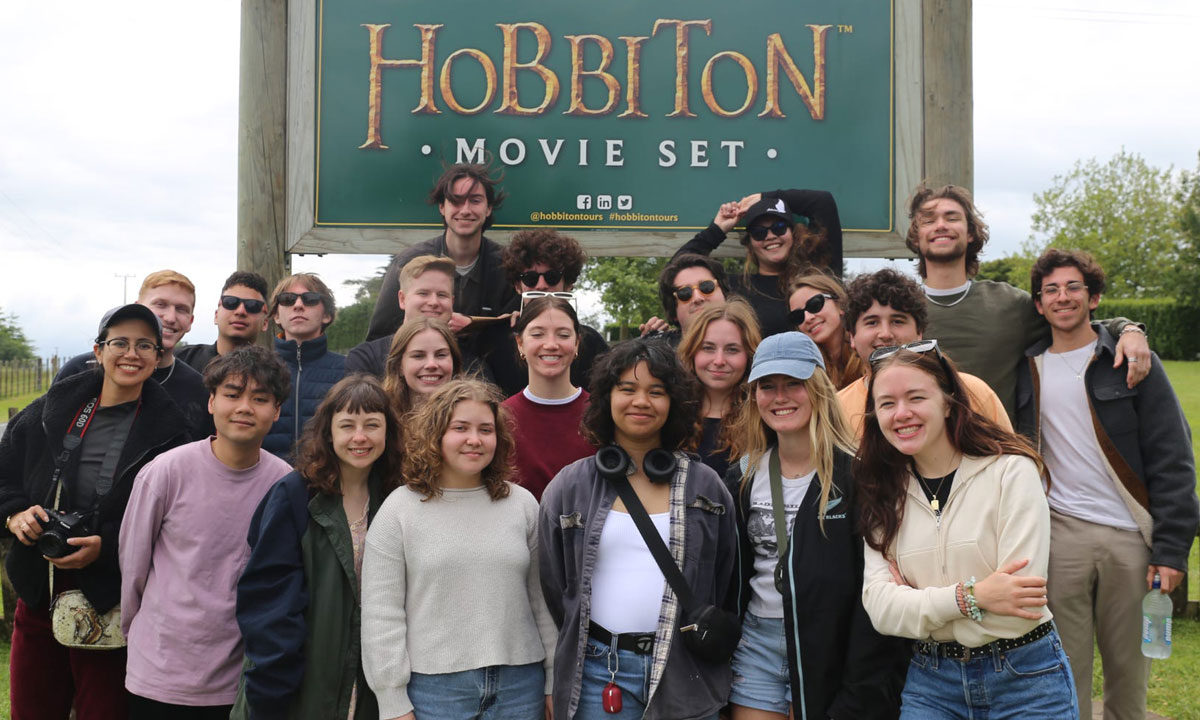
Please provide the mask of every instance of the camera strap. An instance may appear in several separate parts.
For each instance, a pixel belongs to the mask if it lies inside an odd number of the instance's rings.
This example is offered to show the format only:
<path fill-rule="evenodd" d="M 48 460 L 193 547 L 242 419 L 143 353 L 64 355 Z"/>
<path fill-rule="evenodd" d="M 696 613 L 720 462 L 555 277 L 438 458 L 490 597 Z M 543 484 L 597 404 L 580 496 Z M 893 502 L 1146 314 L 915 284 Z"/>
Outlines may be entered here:
<path fill-rule="evenodd" d="M 54 468 L 51 480 L 51 485 L 47 498 L 48 503 L 50 494 L 54 495 L 52 509 L 59 510 L 59 505 L 61 494 L 61 476 L 75 452 L 82 443 L 82 439 L 92 419 L 99 400 L 98 395 L 82 405 L 69 427 L 67 435 L 63 439 L 63 449 L 54 459 Z"/>
<path fill-rule="evenodd" d="M 59 506 L 62 486 L 62 474 L 82 445 L 83 439 L 99 406 L 99 399 L 98 395 L 82 406 L 69 426 L 67 435 L 63 439 L 63 449 L 55 458 L 55 466 L 51 480 L 51 487 L 47 494 L 55 494 L 53 509 L 60 510 Z M 100 501 L 112 488 L 119 460 L 137 413 L 140 409 L 140 399 L 138 409 L 131 413 L 111 427 L 108 447 L 95 478 L 95 499 L 89 512 L 94 512 Z"/>

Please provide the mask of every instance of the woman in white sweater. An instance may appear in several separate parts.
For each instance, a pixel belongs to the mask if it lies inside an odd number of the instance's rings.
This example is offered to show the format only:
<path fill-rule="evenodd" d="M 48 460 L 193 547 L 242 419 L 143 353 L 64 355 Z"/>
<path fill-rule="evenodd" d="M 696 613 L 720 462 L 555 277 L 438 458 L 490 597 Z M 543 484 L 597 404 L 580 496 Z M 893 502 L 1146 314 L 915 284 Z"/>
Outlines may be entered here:
<path fill-rule="evenodd" d="M 540 720 L 548 711 L 556 630 L 541 593 L 536 557 L 538 504 L 529 492 L 507 480 L 512 471 L 513 442 L 497 389 L 479 380 L 453 380 L 438 390 L 410 417 L 403 476 L 407 485 L 390 494 L 368 531 L 363 568 L 362 593 L 363 662 L 366 679 L 378 698 L 381 718 L 428 720 L 448 718 L 480 718 Z"/>
<path fill-rule="evenodd" d="M 1046 576 L 1050 536 L 1049 511 L 1041 480 L 1045 474 L 1041 459 L 1028 443 L 971 410 L 968 396 L 950 362 L 940 352 L 935 339 L 875 350 L 871 358 L 872 372 L 864 433 L 855 470 L 863 532 L 866 540 L 863 604 L 879 632 L 917 640 L 902 696 L 901 718 L 965 718 L 982 714 L 1054 719 L 1078 716 L 1078 709 L 1070 667 L 1046 605 Z"/>

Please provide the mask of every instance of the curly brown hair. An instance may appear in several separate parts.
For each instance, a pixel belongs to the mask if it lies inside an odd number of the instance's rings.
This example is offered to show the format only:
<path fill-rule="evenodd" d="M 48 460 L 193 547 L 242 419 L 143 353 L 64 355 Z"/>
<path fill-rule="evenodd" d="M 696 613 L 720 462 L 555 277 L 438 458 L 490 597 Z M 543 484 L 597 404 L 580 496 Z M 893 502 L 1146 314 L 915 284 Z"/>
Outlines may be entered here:
<path fill-rule="evenodd" d="M 386 361 L 383 388 L 391 400 L 397 415 L 402 417 L 413 408 L 412 392 L 405 381 L 402 369 L 403 356 L 409 344 L 416 335 L 427 330 L 433 330 L 441 334 L 447 341 L 453 361 L 453 374 L 458 375 L 462 369 L 462 356 L 456 339 L 448 325 L 440 320 L 426 317 L 414 317 L 406 321 L 394 334 Z"/>
<path fill-rule="evenodd" d="M 481 474 L 482 482 L 492 500 L 499 500 L 509 495 L 508 481 L 513 475 L 515 445 L 507 410 L 501 405 L 503 398 L 498 388 L 485 381 L 469 378 L 452 380 L 436 390 L 426 402 L 410 416 L 410 431 L 406 437 L 403 476 L 408 487 L 422 494 L 425 500 L 442 496 L 441 480 L 443 467 L 442 440 L 450 425 L 455 407 L 462 401 L 476 401 L 488 405 L 495 419 L 496 447 L 492 460 Z"/>
<path fill-rule="evenodd" d="M 502 262 L 509 285 L 514 285 L 519 281 L 520 275 L 538 263 L 542 263 L 563 273 L 564 287 L 568 289 L 575 284 L 587 259 L 587 255 L 581 245 L 572 237 L 559 234 L 556 230 L 545 228 L 521 230 L 512 235 L 509 243 L 502 252 Z"/>
<path fill-rule="evenodd" d="M 297 446 L 295 468 L 307 481 L 310 490 L 324 494 L 341 495 L 340 464 L 332 445 L 332 421 L 337 412 L 362 413 L 382 413 L 385 419 L 386 444 L 382 454 L 372 467 L 372 472 L 382 478 L 384 496 L 397 486 L 401 464 L 402 433 L 396 414 L 388 397 L 378 379 L 368 374 L 352 374 L 341 380 L 330 389 L 305 427 Z"/>
<path fill-rule="evenodd" d="M 960 186 L 948 185 L 935 189 L 922 182 L 914 192 L 909 204 L 910 225 L 906 237 L 906 247 L 918 255 L 918 273 L 924 279 L 927 273 L 926 262 L 919 252 L 918 225 L 923 206 L 929 202 L 941 199 L 951 199 L 963 208 L 970 238 L 966 251 L 966 275 L 973 278 L 979 271 L 979 255 L 990 236 L 988 228 L 974 202 L 970 191 Z"/>
<path fill-rule="evenodd" d="M 925 295 L 920 286 L 913 279 L 890 268 L 884 268 L 873 273 L 860 275 L 854 278 L 846 287 L 848 302 L 845 307 L 844 322 L 849 332 L 854 333 L 860 315 L 864 314 L 877 302 L 895 311 L 907 314 L 912 318 L 918 333 L 924 334 L 928 321 Z"/>
<path fill-rule="evenodd" d="M 858 484 L 858 504 L 864 540 L 872 548 L 887 556 L 898 533 L 904 514 L 906 491 L 912 460 L 897 449 L 883 436 L 875 410 L 874 386 L 882 372 L 892 366 L 908 366 L 918 369 L 935 379 L 949 409 L 944 430 L 954 448 L 961 454 L 976 457 L 1000 455 L 1021 455 L 1033 460 L 1045 481 L 1049 484 L 1049 475 L 1040 456 L 1026 439 L 1007 430 L 972 409 L 969 395 L 959 376 L 953 361 L 935 351 L 920 353 L 902 350 L 873 366 L 868 388 L 868 399 L 859 453 L 854 462 L 854 476 Z"/>
<path fill-rule="evenodd" d="M 1030 291 L 1033 296 L 1040 299 L 1042 283 L 1044 278 L 1060 267 L 1074 267 L 1079 270 L 1087 287 L 1089 297 L 1103 294 L 1106 287 L 1106 275 L 1093 256 L 1086 252 L 1078 250 L 1067 251 L 1054 248 L 1049 248 L 1040 256 L 1031 268 L 1031 282 Z"/>

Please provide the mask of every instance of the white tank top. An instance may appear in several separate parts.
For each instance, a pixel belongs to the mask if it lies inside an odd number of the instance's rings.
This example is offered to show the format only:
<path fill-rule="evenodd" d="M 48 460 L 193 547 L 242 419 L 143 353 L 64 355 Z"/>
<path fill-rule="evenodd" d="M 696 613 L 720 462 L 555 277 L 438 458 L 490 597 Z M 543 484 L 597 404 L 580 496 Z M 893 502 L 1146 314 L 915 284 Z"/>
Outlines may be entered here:
<path fill-rule="evenodd" d="M 629 513 L 610 510 L 601 533 L 596 564 L 593 573 L 591 593 L 591 620 L 613 633 L 647 633 L 656 631 L 664 591 L 665 579 Z M 668 542 L 670 512 L 649 515 L 664 542 Z"/>

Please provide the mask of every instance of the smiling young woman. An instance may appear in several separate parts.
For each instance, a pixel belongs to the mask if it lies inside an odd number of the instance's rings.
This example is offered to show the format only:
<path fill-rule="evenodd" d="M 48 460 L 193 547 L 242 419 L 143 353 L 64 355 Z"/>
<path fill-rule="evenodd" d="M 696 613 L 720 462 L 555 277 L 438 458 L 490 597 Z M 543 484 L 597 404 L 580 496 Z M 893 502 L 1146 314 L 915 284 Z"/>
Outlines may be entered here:
<path fill-rule="evenodd" d="M 951 361 L 942 355 L 935 340 L 923 347 L 883 349 L 872 355 L 872 372 L 862 444 L 856 463 L 862 526 L 866 541 L 863 604 L 879 631 L 917 640 L 902 696 L 902 718 L 962 716 L 974 711 L 1034 718 L 1077 717 L 1078 707 L 1070 666 L 1045 601 L 1051 517 L 1042 482 L 1046 474 L 1040 457 L 1026 441 L 971 410 L 969 397 Z"/>
<path fill-rule="evenodd" d="M 734 446 L 741 459 L 729 468 L 725 484 L 735 491 L 742 573 L 739 596 L 743 618 L 744 638 L 733 658 L 734 685 L 730 699 L 734 720 L 775 720 L 803 714 L 797 706 L 818 717 L 893 718 L 898 711 L 904 649 L 900 643 L 875 631 L 862 608 L 862 540 L 854 525 L 855 485 L 850 471 L 855 439 L 842 413 L 817 344 L 805 334 L 791 332 L 768 337 L 757 348 L 748 378 L 753 401 L 743 405 L 736 429 Z"/>
<path fill-rule="evenodd" d="M 383 387 L 391 399 L 398 415 L 403 416 L 418 406 L 434 391 L 460 373 L 462 366 L 462 356 L 454 335 L 447 324 L 437 319 L 420 317 L 408 319 L 394 335 L 386 361 Z"/>
<path fill-rule="evenodd" d="M 594 456 L 567 465 L 549 485 L 543 497 L 539 526 L 540 565 L 545 596 L 559 631 L 555 665 L 554 716 L 579 720 L 606 718 L 716 718 L 729 692 L 728 664 L 707 662 L 692 654 L 680 637 L 681 611 L 630 512 L 617 495 L 616 485 L 601 474 Z M 627 480 L 659 534 L 674 548 L 673 556 L 698 602 L 722 606 L 729 602 L 736 539 L 730 497 L 713 470 L 691 460 L 680 450 L 690 439 L 697 420 L 695 382 L 662 340 L 637 339 L 620 343 L 598 359 L 591 378 L 592 399 L 584 418 L 585 433 L 605 452 L 619 448 L 629 460 Z M 669 460 L 669 467 L 647 462 L 648 456 Z"/>
<path fill-rule="evenodd" d="M 377 700 L 362 676 L 359 594 L 366 532 L 385 499 L 398 483 L 401 456 L 399 423 L 386 394 L 374 376 L 353 375 L 334 385 L 309 421 L 297 447 L 296 470 L 279 481 L 261 502 L 249 527 L 250 558 L 237 586 L 237 618 L 248 660 L 232 716 L 236 720 L 286 710 L 290 718 L 320 718 L 335 698 L 337 717 L 377 718 Z"/>
<path fill-rule="evenodd" d="M 850 333 L 843 320 L 848 300 L 846 292 L 840 281 L 825 273 L 809 273 L 792 280 L 788 290 L 789 323 L 796 329 L 811 337 L 820 348 L 828 375 L 836 389 L 840 390 L 863 376 L 865 369 L 851 342 Z"/>
<path fill-rule="evenodd" d="M 695 449 L 702 461 L 723 477 L 728 468 L 730 447 L 732 442 L 731 429 L 734 420 L 749 397 L 747 381 L 751 359 L 761 339 L 759 328 L 752 308 L 743 300 L 735 298 L 722 305 L 708 307 L 697 314 L 682 336 L 677 352 L 683 366 L 696 377 L 702 389 L 700 418 L 689 447 Z"/>
<path fill-rule="evenodd" d="M 489 705 L 496 717 L 541 720 L 548 705 L 555 632 L 538 580 L 536 557 L 538 503 L 527 490 L 508 481 L 512 471 L 513 440 L 497 388 L 479 380 L 457 379 L 438 389 L 410 418 L 403 469 L 404 486 L 388 497 L 368 532 L 364 562 L 362 602 L 363 650 L 365 677 L 378 698 L 381 718 L 471 717 Z"/>
<path fill-rule="evenodd" d="M 580 347 L 581 325 L 570 301 L 550 296 L 533 299 L 527 303 L 514 330 L 521 363 L 527 366 L 528 383 L 524 390 L 508 398 L 503 404 L 513 419 L 517 481 L 539 500 L 547 484 L 562 468 L 578 459 L 592 455 L 596 449 L 580 434 L 580 424 L 590 397 L 586 390 L 571 383 L 571 370 Z"/>

